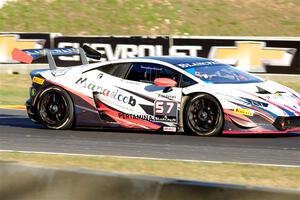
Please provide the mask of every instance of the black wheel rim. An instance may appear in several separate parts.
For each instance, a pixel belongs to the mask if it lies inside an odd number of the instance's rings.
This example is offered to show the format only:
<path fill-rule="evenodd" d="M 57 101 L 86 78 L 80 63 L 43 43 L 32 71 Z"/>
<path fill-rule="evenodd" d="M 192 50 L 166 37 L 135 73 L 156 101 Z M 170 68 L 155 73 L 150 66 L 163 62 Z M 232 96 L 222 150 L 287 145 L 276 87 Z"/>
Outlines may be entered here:
<path fill-rule="evenodd" d="M 220 118 L 220 111 L 218 107 L 214 101 L 208 98 L 204 97 L 200 97 L 200 98 L 195 99 L 192 103 L 189 109 L 189 113 L 188 117 L 189 123 L 197 132 L 202 134 L 204 135 L 209 134 L 214 130 L 215 130 Z"/>
<path fill-rule="evenodd" d="M 40 106 L 40 115 L 44 123 L 48 125 L 54 126 L 58 126 L 63 123 L 68 116 L 67 115 L 67 103 L 65 98 L 61 95 L 55 92 L 49 92 L 42 98 Z"/>

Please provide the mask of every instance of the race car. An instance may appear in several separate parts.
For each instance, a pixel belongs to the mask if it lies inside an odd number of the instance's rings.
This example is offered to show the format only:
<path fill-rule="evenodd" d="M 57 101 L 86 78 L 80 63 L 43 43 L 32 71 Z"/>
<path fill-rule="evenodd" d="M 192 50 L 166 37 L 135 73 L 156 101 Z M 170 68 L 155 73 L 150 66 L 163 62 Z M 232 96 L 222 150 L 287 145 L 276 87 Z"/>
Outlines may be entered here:
<path fill-rule="evenodd" d="M 35 70 L 30 73 L 32 84 L 30 91 L 30 97 L 26 104 L 28 115 L 33 121 L 40 123 L 51 129 L 68 129 L 82 127 L 91 127 L 142 130 L 191 133 L 201 136 L 214 136 L 222 134 L 274 134 L 300 131 L 300 95 L 291 89 L 272 81 L 263 79 L 232 66 L 224 64 L 205 58 L 184 56 L 180 57 L 165 56 L 155 57 L 140 57 L 93 63 L 89 63 L 87 58 L 100 59 L 101 55 L 95 49 L 85 46 L 79 49 L 69 48 L 31 50 L 22 50 L 14 49 L 13 56 L 16 60 L 29 63 L 36 58 L 47 55 L 50 69 Z M 80 55 L 83 64 L 79 66 L 65 67 L 57 67 L 52 56 L 73 55 Z"/>

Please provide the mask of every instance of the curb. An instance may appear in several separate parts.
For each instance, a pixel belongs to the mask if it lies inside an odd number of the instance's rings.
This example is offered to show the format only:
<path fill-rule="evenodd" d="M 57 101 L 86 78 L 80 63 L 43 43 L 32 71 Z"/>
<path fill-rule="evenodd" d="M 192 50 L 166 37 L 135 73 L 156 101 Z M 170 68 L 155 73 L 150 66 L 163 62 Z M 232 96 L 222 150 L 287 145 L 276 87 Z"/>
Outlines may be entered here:
<path fill-rule="evenodd" d="M 6 109 L 21 110 L 26 110 L 26 106 L 24 105 L 0 105 L 0 109 Z"/>

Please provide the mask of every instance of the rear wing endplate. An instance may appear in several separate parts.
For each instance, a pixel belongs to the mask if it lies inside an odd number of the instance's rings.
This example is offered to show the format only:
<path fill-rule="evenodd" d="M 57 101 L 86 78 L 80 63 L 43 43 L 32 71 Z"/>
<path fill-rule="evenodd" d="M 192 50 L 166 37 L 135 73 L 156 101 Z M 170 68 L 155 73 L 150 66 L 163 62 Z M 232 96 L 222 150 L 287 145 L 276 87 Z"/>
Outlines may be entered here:
<path fill-rule="evenodd" d="M 89 64 L 87 57 L 99 60 L 101 59 L 101 54 L 97 51 L 86 45 L 85 45 L 81 48 L 65 48 L 43 49 L 28 49 L 22 50 L 15 48 L 13 49 L 12 54 L 12 58 L 20 62 L 26 63 L 28 64 L 32 63 L 32 61 L 44 56 L 47 56 L 47 59 L 49 64 L 50 70 L 55 70 L 57 66 L 53 57 L 54 56 L 65 56 L 80 55 L 80 58 L 83 65 Z"/>

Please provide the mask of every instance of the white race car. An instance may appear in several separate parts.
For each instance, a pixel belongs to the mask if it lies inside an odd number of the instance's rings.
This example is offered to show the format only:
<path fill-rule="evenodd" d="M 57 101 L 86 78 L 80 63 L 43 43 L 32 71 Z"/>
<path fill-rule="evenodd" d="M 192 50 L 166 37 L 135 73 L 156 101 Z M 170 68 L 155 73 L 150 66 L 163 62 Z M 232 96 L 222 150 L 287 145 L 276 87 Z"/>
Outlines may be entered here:
<path fill-rule="evenodd" d="M 234 67 L 204 58 L 194 57 L 169 57 L 171 56 L 133 58 L 89 64 L 86 57 L 99 58 L 99 53 L 86 46 L 82 49 L 75 49 L 71 48 L 38 50 L 22 50 L 14 49 L 13 57 L 17 60 L 29 63 L 34 59 L 43 55 L 48 55 L 50 70 L 36 70 L 31 72 L 32 84 L 30 91 L 30 98 L 26 104 L 29 117 L 51 129 L 69 129 L 75 127 L 92 127 L 138 129 L 158 131 L 156 130 L 191 133 L 203 136 L 214 136 L 220 134 L 248 134 L 283 133 L 300 131 L 300 97 L 298 93 L 273 81 L 264 80 L 249 73 L 240 70 Z M 80 54 L 83 65 L 63 68 L 57 68 L 52 55 L 73 55 Z"/>

